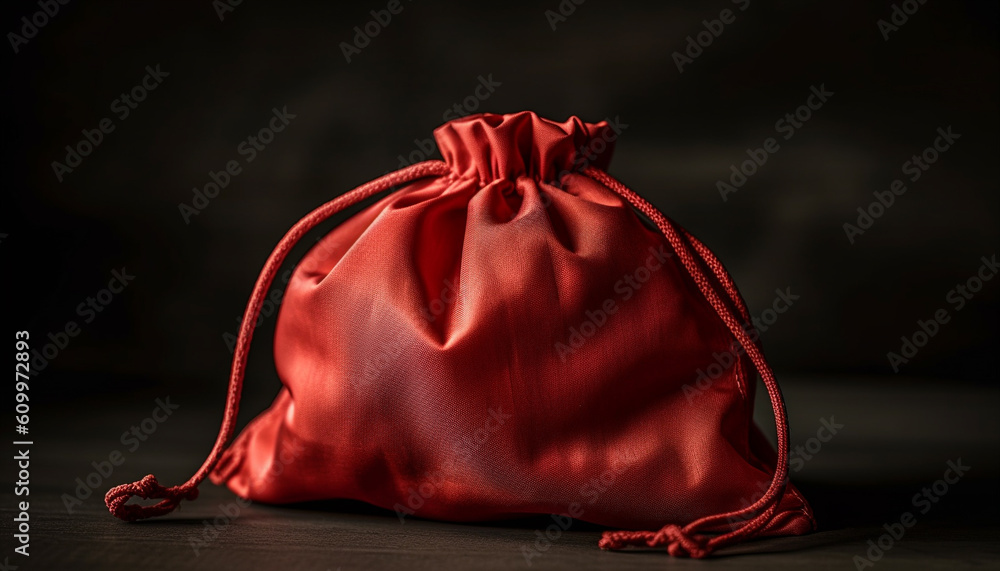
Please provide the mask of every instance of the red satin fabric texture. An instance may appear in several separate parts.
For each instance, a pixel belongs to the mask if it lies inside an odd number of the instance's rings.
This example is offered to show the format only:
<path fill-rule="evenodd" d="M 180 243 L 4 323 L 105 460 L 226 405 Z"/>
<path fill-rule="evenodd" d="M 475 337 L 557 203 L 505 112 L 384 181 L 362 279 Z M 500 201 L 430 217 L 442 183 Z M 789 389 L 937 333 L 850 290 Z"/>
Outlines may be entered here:
<path fill-rule="evenodd" d="M 775 453 L 752 420 L 755 378 L 745 356 L 694 395 L 681 387 L 695 385 L 696 371 L 716 362 L 713 353 L 731 353 L 733 338 L 658 231 L 649 228 L 617 194 L 578 171 L 581 166 L 607 167 L 615 134 L 607 123 L 551 122 L 528 112 L 510 115 L 476 115 L 437 128 L 435 137 L 451 173 L 417 180 L 376 202 L 323 237 L 298 264 L 286 288 L 273 341 L 276 370 L 284 386 L 270 408 L 249 424 L 227 450 L 210 476 L 242 497 L 271 504 L 338 498 L 360 500 L 409 516 L 455 521 L 487 520 L 534 514 L 570 514 L 588 522 L 627 529 L 654 529 L 744 508 L 757 500 L 774 478 Z M 815 527 L 805 498 L 789 483 L 763 535 L 800 534 Z M 721 524 L 710 532 L 734 529 Z"/>

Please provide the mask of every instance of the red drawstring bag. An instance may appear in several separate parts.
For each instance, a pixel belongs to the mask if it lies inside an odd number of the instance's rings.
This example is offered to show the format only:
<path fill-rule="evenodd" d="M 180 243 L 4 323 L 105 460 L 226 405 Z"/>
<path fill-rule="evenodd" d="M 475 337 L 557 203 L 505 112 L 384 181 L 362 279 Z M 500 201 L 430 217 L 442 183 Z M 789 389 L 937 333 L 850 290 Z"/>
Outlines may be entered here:
<path fill-rule="evenodd" d="M 205 476 L 249 500 L 278 503 L 340 498 L 364 501 L 409 516 L 455 521 L 478 521 L 537 514 L 561 514 L 613 528 L 659 530 L 604 532 L 600 547 L 664 546 L 675 556 L 704 557 L 716 549 L 752 537 L 807 533 L 816 526 L 807 502 L 787 480 L 788 426 L 780 391 L 750 327 L 746 306 L 725 269 L 708 249 L 646 201 L 605 173 L 616 132 L 608 123 L 555 122 L 525 112 L 508 115 L 481 114 L 452 121 L 434 131 L 444 161 L 426 161 L 376 179 L 324 204 L 301 220 L 282 238 L 262 269 L 244 315 L 234 356 L 224 420 L 212 452 L 197 473 L 184 484 L 164 489 L 153 476 L 109 490 L 105 500 L 112 513 L 125 521 L 166 514 L 195 495 Z M 274 344 L 275 366 L 284 386 L 270 408 L 253 420 L 231 444 L 250 341 L 265 295 L 290 249 L 313 227 L 345 208 L 391 188 L 397 189 L 330 232 L 304 258 L 290 277 L 277 321 Z M 752 421 L 756 371 L 762 377 L 777 420 L 777 455 Z M 696 372 L 720 354 L 730 354 L 734 364 L 692 394 Z M 149 507 L 126 503 L 131 496 L 162 499 Z M 656 229 L 643 224 L 633 207 L 647 216 Z"/>

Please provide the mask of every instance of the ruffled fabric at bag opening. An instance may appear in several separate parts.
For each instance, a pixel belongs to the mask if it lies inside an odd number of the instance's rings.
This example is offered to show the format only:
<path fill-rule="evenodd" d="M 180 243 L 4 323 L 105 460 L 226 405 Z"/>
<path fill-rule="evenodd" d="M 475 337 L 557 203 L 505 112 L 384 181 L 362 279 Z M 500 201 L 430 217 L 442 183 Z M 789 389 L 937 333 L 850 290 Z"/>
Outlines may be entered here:
<path fill-rule="evenodd" d="M 456 175 L 463 176 L 475 174 L 483 186 L 497 179 L 515 180 L 519 177 L 527 176 L 539 181 L 558 184 L 563 175 L 591 166 L 606 170 L 609 165 L 615 141 L 620 132 L 606 121 L 587 123 L 574 116 L 562 123 L 541 118 L 535 112 L 525 111 L 517 113 L 501 115 L 488 113 L 469 116 L 446 123 L 434 131 L 434 136 L 445 161 Z"/>

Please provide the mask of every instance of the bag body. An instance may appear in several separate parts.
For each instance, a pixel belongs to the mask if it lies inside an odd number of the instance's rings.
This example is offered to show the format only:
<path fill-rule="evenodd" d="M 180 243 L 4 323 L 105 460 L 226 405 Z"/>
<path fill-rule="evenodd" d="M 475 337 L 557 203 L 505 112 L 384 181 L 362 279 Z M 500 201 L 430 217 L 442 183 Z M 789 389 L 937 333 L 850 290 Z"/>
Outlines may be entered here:
<path fill-rule="evenodd" d="M 535 514 L 563 514 L 597 524 L 629 530 L 653 528 L 660 532 L 608 532 L 601 547 L 620 548 L 627 544 L 664 545 L 675 555 L 705 556 L 717 547 L 751 536 L 801 534 L 816 527 L 808 503 L 787 480 L 787 428 L 779 392 L 748 324 L 747 309 L 724 269 L 702 244 L 605 173 L 617 131 L 606 122 L 591 124 L 574 118 L 559 124 L 526 112 L 508 115 L 482 114 L 452 121 L 434 132 L 445 162 L 429 161 L 366 185 L 314 212 L 289 232 L 265 266 L 243 323 L 254 324 L 262 296 L 289 248 L 311 227 L 345 206 L 392 186 L 398 188 L 325 235 L 296 266 L 284 295 L 274 335 L 275 365 L 283 387 L 271 407 L 249 424 L 228 448 L 252 327 L 244 327 L 236 350 L 227 416 L 215 450 L 199 473 L 253 501 L 284 503 L 337 498 L 359 500 L 409 516 L 455 521 L 491 520 Z M 757 370 L 764 378 L 780 428 L 777 455 L 752 420 Z M 141 490 L 168 503 L 193 495 L 197 483 L 157 496 L 154 486 Z M 696 383 L 697 374 L 721 355 L 731 364 L 709 380 Z M 125 511 L 128 490 L 118 490 L 116 507 Z M 644 223 L 632 207 L 644 211 L 653 224 Z"/>

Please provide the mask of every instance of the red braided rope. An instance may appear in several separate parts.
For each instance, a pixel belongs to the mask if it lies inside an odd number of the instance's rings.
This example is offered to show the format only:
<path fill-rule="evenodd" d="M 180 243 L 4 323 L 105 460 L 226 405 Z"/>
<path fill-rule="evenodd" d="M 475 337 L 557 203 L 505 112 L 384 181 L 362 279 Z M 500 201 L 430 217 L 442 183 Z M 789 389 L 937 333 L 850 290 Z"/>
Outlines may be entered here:
<path fill-rule="evenodd" d="M 788 425 L 783 399 L 773 373 L 760 348 L 751 338 L 738 319 L 719 296 L 695 259 L 692 249 L 699 255 L 721 284 L 745 321 L 750 319 L 746 307 L 731 277 L 711 251 L 683 229 L 679 232 L 675 225 L 654 206 L 605 172 L 590 166 L 582 172 L 612 190 L 653 221 L 668 241 L 699 290 L 744 349 L 760 375 L 769 395 L 776 422 L 778 457 L 774 476 L 768 489 L 760 499 L 751 505 L 736 511 L 703 517 L 682 527 L 670 523 L 658 531 L 625 531 L 605 532 L 599 544 L 601 548 L 615 550 L 631 545 L 655 547 L 665 545 L 672 556 L 706 557 L 716 549 L 756 536 L 772 518 L 786 487 L 788 466 Z M 697 532 L 734 519 L 746 519 L 743 525 L 731 532 L 711 537 Z M 682 235 L 690 241 L 692 248 L 682 239 Z"/>
<path fill-rule="evenodd" d="M 295 224 L 278 243 L 267 260 L 255 284 L 242 320 L 233 358 L 223 421 L 212 450 L 198 471 L 183 484 L 168 488 L 161 487 L 151 474 L 135 482 L 119 485 L 108 491 L 104 499 L 110 512 L 118 518 L 129 521 L 165 515 L 178 507 L 182 499 L 194 500 L 198 494 L 197 488 L 217 463 L 235 430 L 247 359 L 255 325 L 267 293 L 280 267 L 291 250 L 306 233 L 331 216 L 371 196 L 427 176 L 446 176 L 450 171 L 443 161 L 427 161 L 407 167 L 364 184 L 318 207 Z M 157 498 L 164 500 L 154 505 L 144 506 L 127 503 L 134 495 L 144 499 Z"/>

